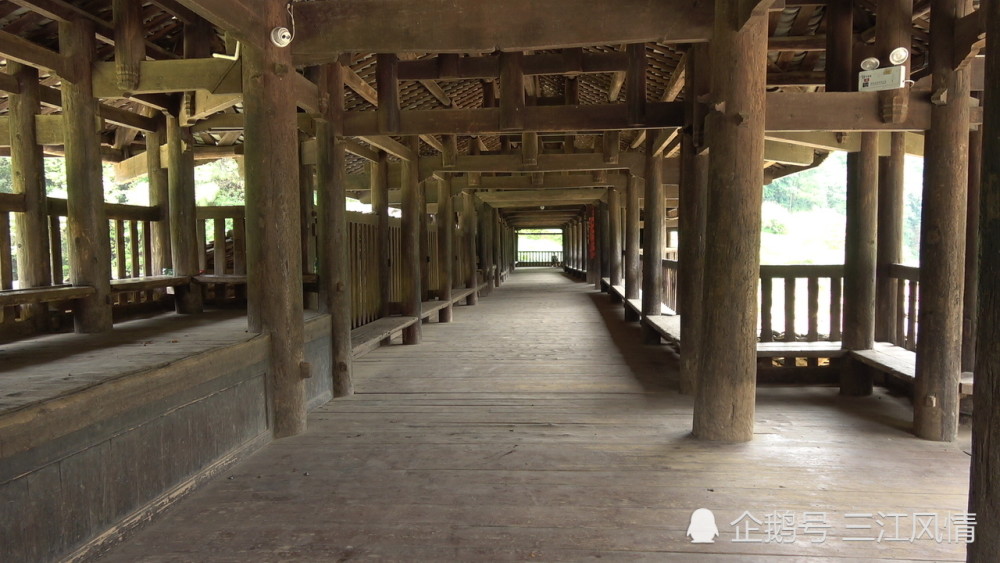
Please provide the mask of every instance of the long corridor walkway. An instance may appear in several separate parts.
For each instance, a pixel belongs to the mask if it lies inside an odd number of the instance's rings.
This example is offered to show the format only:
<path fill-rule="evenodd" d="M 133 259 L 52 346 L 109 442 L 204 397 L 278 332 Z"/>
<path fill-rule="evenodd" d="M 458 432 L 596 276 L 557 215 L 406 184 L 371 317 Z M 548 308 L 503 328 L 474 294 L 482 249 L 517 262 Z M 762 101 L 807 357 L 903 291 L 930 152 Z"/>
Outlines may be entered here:
<path fill-rule="evenodd" d="M 882 392 L 864 399 L 841 399 L 833 388 L 768 388 L 759 390 L 755 441 L 747 444 L 708 444 L 689 438 L 693 400 L 673 392 L 674 363 L 662 347 L 642 346 L 637 325 L 623 323 L 620 305 L 553 270 L 522 270 L 474 307 L 456 307 L 454 323 L 425 325 L 421 346 L 384 346 L 355 363 L 356 396 L 333 401 L 311 414 L 306 434 L 274 442 L 197 491 L 106 556 L 109 561 L 242 561 L 382 559 L 399 561 L 578 560 L 707 560 L 772 561 L 782 556 L 874 559 L 965 560 L 963 543 L 917 536 L 919 513 L 936 515 L 935 530 L 944 535 L 951 514 L 965 511 L 969 466 L 967 434 L 958 445 L 919 441 L 909 433 L 911 406 Z M 694 509 L 712 509 L 719 534 L 712 543 L 694 543 L 686 536 Z"/>

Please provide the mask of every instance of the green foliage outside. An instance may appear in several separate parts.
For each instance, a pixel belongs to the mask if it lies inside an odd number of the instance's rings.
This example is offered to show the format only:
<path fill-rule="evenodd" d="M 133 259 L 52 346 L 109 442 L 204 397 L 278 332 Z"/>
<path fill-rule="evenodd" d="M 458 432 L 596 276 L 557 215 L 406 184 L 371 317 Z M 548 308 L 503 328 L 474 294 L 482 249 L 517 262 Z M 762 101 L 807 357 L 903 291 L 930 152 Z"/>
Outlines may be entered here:
<path fill-rule="evenodd" d="M 842 264 L 844 259 L 844 243 L 846 219 L 846 153 L 838 152 L 831 154 L 821 166 L 776 180 L 764 188 L 764 202 L 762 210 L 762 229 L 761 262 L 765 264 Z M 904 207 L 904 240 L 903 263 L 917 265 L 919 258 L 919 233 L 923 162 L 919 157 L 907 156 L 905 174 Z"/>

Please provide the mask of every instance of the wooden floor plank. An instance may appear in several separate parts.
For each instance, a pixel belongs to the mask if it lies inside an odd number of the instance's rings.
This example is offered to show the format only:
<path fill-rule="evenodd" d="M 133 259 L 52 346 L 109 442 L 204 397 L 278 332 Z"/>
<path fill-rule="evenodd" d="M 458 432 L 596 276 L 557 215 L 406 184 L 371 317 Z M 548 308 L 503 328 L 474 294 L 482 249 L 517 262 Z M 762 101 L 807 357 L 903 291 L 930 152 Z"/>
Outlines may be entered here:
<path fill-rule="evenodd" d="M 355 361 L 355 396 L 335 400 L 311 413 L 307 433 L 273 443 L 190 496 L 106 557 L 107 561 L 176 560 L 341 560 L 361 558 L 404 561 L 503 560 L 575 561 L 598 558 L 613 561 L 692 559 L 708 561 L 853 560 L 964 560 L 964 545 L 930 540 L 854 542 L 847 513 L 932 512 L 945 517 L 967 506 L 968 429 L 956 444 L 926 442 L 911 436 L 912 408 L 906 401 L 881 391 L 869 398 L 841 398 L 833 388 L 768 387 L 758 390 L 755 441 L 745 444 L 701 443 L 690 438 L 692 398 L 674 393 L 675 363 L 665 346 L 642 346 L 638 325 L 623 323 L 623 309 L 586 285 L 549 270 L 520 269 L 499 289 L 473 307 L 458 307 L 452 323 L 425 326 L 421 346 L 386 345 Z M 759 519 L 779 509 L 798 515 L 824 512 L 831 527 L 822 543 L 800 532 L 792 543 L 740 543 L 731 524 L 746 510 Z M 686 534 L 692 511 L 702 507 L 713 509 L 721 535 L 711 544 L 693 544 Z"/>

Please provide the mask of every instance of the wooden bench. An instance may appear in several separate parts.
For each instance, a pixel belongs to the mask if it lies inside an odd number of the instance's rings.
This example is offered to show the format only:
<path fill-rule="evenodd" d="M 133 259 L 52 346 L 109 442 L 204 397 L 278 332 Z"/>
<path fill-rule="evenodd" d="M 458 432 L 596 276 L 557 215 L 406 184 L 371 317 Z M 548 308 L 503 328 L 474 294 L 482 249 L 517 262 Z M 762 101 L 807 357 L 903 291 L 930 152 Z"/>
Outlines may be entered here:
<path fill-rule="evenodd" d="M 61 285 L 57 286 L 0 291 L 0 307 L 23 305 L 74 300 L 93 295 L 97 291 L 91 286 L 79 286 Z"/>
<path fill-rule="evenodd" d="M 146 291 L 171 287 L 188 285 L 190 282 L 190 277 L 186 276 L 178 276 L 163 275 L 159 276 L 151 276 L 132 278 L 124 278 L 111 281 L 111 289 L 113 293 L 129 292 L 134 291 Z"/>
<path fill-rule="evenodd" d="M 815 342 L 758 342 L 757 347 L 757 358 L 840 358 L 847 352 L 842 349 L 840 341 L 817 341 Z"/>
<path fill-rule="evenodd" d="M 351 330 L 352 356 L 356 358 L 378 348 L 384 340 L 410 326 L 419 320 L 415 317 L 385 317 Z"/>

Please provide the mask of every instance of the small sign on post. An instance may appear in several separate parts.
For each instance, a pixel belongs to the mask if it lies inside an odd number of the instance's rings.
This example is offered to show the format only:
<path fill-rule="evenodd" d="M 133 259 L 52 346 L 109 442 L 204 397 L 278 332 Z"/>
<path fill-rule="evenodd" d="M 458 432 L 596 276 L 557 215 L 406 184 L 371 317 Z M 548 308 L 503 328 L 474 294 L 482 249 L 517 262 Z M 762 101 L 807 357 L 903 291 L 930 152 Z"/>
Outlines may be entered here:
<path fill-rule="evenodd" d="M 871 70 L 867 70 L 859 72 L 858 85 L 859 92 L 868 92 L 898 89 L 904 87 L 907 75 L 905 66 L 892 66 Z"/>

